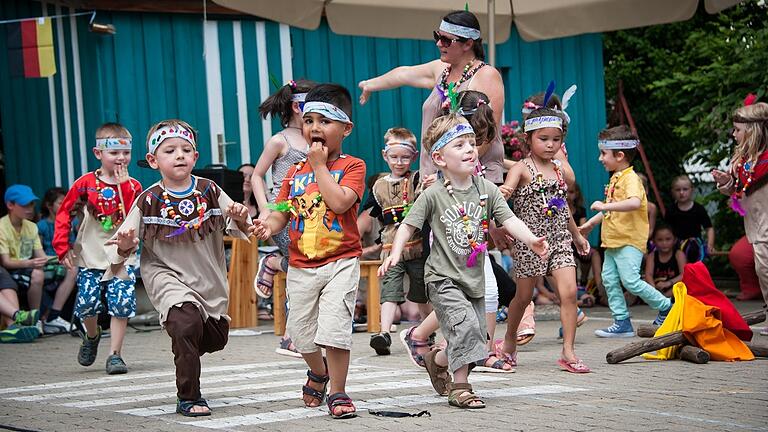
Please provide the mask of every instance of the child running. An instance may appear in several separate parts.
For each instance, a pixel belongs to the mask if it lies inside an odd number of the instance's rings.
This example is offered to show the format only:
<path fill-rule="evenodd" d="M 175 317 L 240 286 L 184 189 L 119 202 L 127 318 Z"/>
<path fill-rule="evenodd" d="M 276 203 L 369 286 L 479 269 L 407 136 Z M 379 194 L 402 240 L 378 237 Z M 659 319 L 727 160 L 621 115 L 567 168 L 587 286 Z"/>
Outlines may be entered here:
<path fill-rule="evenodd" d="M 68 191 L 56 214 L 53 246 L 61 262 L 70 269 L 77 269 L 77 297 L 74 308 L 74 315 L 80 319 L 85 329 L 77 358 L 79 365 L 90 366 L 95 362 L 102 331 L 97 322 L 98 314 L 105 310 L 102 298 L 106 298 L 106 310 L 111 315 L 110 326 L 110 354 L 106 361 L 107 374 L 127 374 L 127 367 L 122 357 L 121 352 L 128 321 L 136 312 L 134 257 L 128 258 L 127 277 L 123 279 L 103 277 L 110 264 L 103 245 L 122 224 L 136 197 L 142 190 L 141 184 L 129 176 L 128 169 L 131 160 L 132 136 L 124 126 L 116 123 L 106 123 L 97 129 L 93 153 L 101 163 L 101 167 L 80 177 Z M 70 233 L 77 206 L 84 204 L 83 216 L 74 245 L 70 245 Z"/>
<path fill-rule="evenodd" d="M 731 195 L 732 207 L 743 217 L 747 239 L 754 249 L 755 267 L 764 300 L 768 305 L 768 230 L 764 227 L 768 226 L 768 190 L 765 186 L 768 182 L 768 104 L 761 102 L 750 104 L 744 102 L 746 106 L 736 109 L 733 115 L 733 136 L 736 142 L 736 148 L 732 157 L 728 171 L 713 170 L 712 174 L 721 192 Z M 761 335 L 768 335 L 768 326 L 761 331 Z"/>
<path fill-rule="evenodd" d="M 606 190 L 606 200 L 592 202 L 591 210 L 599 212 L 578 229 L 586 236 L 597 224 L 602 222 L 601 237 L 605 253 L 602 275 L 614 324 L 605 329 L 595 330 L 597 337 L 614 338 L 635 336 L 625 298 L 622 292 L 622 286 L 632 294 L 639 297 L 652 308 L 659 312 L 653 324 L 661 325 L 672 307 L 671 300 L 640 278 L 642 258 L 646 249 L 648 226 L 647 199 L 641 180 L 634 171 L 631 163 L 637 153 L 638 139 L 626 125 L 603 130 L 599 135 L 600 161 L 608 172 L 613 172 Z"/>
<path fill-rule="evenodd" d="M 221 350 L 227 343 L 229 327 L 228 306 L 228 290 L 223 238 L 225 227 L 229 235 L 247 240 L 249 218 L 247 206 L 235 202 L 212 181 L 191 175 L 199 155 L 196 148 L 197 134 L 187 122 L 173 119 L 159 122 L 148 131 L 146 159 L 150 167 L 159 171 L 162 179 L 140 194 L 117 233 L 107 241 L 109 258 L 112 265 L 105 278 L 115 276 L 128 278 L 124 261 L 138 249 L 139 239 L 143 241 L 141 257 L 141 272 L 150 300 L 159 313 L 160 322 L 171 338 L 176 369 L 177 413 L 191 417 L 211 415 L 211 411 L 200 392 L 201 355 Z"/>
<path fill-rule="evenodd" d="M 525 120 L 524 128 L 531 155 L 514 166 L 507 175 L 505 185 L 512 190 L 513 208 L 536 235 L 545 236 L 551 248 L 548 260 L 543 260 L 528 249 L 523 242 L 516 240 L 514 249 L 515 269 L 517 280 L 517 291 L 509 307 L 509 321 L 501 354 L 510 365 L 517 366 L 517 327 L 530 300 L 537 278 L 549 275 L 553 276 L 560 301 L 560 314 L 563 332 L 563 347 L 561 357 L 557 362 L 560 367 L 572 373 L 586 373 L 591 371 L 575 354 L 574 346 L 577 323 L 577 295 L 575 264 L 571 243 L 575 244 L 579 254 L 586 255 L 590 250 L 589 242 L 580 234 L 570 214 L 566 199 L 567 187 L 565 181 L 567 167 L 556 156 L 567 132 L 567 126 L 561 114 L 549 108 L 539 108 L 532 111 Z"/>
<path fill-rule="evenodd" d="M 259 112 L 265 120 L 268 116 L 279 118 L 283 130 L 272 136 L 264 145 L 264 149 L 255 166 L 251 178 L 252 191 L 258 206 L 260 220 L 266 220 L 271 212 L 268 204 L 274 204 L 277 195 L 289 170 L 297 163 L 306 158 L 309 146 L 303 135 L 302 126 L 302 110 L 307 93 L 315 86 L 315 82 L 300 79 L 296 81 L 292 80 L 267 98 L 259 107 Z M 274 276 L 278 271 L 287 272 L 289 264 L 288 256 L 290 240 L 287 227 L 272 235 L 272 239 L 279 248 L 279 253 L 270 253 L 260 259 L 254 284 L 255 291 L 261 297 L 267 299 L 271 297 Z M 281 338 L 276 353 L 301 358 L 290 336 L 287 332 Z M 272 190 L 268 191 L 264 177 L 271 168 Z"/>
<path fill-rule="evenodd" d="M 346 88 L 336 84 L 320 84 L 307 93 L 303 113 L 303 138 L 311 144 L 307 158 L 299 161 L 283 180 L 276 208 L 267 219 L 254 221 L 256 235 L 263 241 L 289 224 L 289 265 L 286 284 L 286 292 L 291 305 L 291 312 L 288 316 L 287 327 L 295 345 L 309 367 L 307 381 L 302 390 L 305 407 L 319 407 L 326 398 L 326 390 L 330 380 L 330 394 L 327 398 L 329 413 L 335 419 L 355 416 L 356 407 L 345 391 L 352 340 L 353 314 L 360 272 L 359 258 L 362 250 L 357 223 L 357 211 L 365 186 L 365 164 L 363 160 L 342 153 L 342 141 L 352 133 L 353 124 L 350 118 L 352 110 L 351 96 Z M 327 363 L 322 354 L 321 348 L 326 348 Z"/>
<path fill-rule="evenodd" d="M 424 355 L 425 364 L 434 388 L 440 395 L 448 395 L 450 405 L 462 408 L 484 408 L 485 404 L 474 392 L 467 380 L 470 364 L 487 359 L 484 298 L 485 294 L 483 260 L 486 252 L 489 221 L 492 216 L 512 236 L 521 240 L 541 256 L 547 256 L 547 243 L 544 237 L 538 238 L 512 213 L 495 185 L 486 179 L 475 176 L 478 160 L 474 132 L 466 119 L 455 114 L 450 114 L 435 120 L 427 130 L 423 144 L 444 176 L 444 180 L 426 189 L 418 198 L 397 231 L 390 256 L 383 263 L 379 270 L 380 277 L 400 262 L 405 244 L 424 223 L 429 221 L 433 234 L 433 243 L 425 268 L 425 280 L 428 298 L 434 307 L 441 330 L 447 341 L 447 350 L 435 349 Z M 448 371 L 454 375 L 452 383 Z"/>
<path fill-rule="evenodd" d="M 378 218 L 383 226 L 380 236 L 382 246 L 381 259 L 385 259 L 389 254 L 396 231 L 420 191 L 418 171 L 410 171 L 411 163 L 417 159 L 418 153 L 415 134 L 405 128 L 390 128 L 384 135 L 385 146 L 381 153 L 391 172 L 378 179 L 373 185 L 369 198 L 372 202 L 370 216 Z M 378 355 L 389 355 L 391 343 L 389 330 L 395 318 L 397 307 L 405 302 L 404 279 L 407 273 L 410 283 L 407 299 L 419 305 L 421 318 L 425 318 L 431 311 L 427 303 L 424 287 L 424 265 L 426 258 L 422 253 L 422 239 L 420 230 L 405 244 L 402 261 L 388 271 L 381 280 L 380 300 L 381 304 L 381 333 L 372 335 L 369 343 Z"/>

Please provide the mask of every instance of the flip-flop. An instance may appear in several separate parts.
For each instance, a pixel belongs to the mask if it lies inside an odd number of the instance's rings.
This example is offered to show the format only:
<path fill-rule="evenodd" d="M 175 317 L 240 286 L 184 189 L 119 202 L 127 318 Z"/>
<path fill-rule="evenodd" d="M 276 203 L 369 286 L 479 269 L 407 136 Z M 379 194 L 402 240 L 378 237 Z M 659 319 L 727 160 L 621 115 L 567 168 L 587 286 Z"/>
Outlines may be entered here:
<path fill-rule="evenodd" d="M 277 271 L 268 266 L 268 259 L 277 255 L 272 253 L 271 253 L 266 255 L 259 260 L 257 271 L 257 275 L 253 283 L 254 289 L 257 295 L 262 298 L 270 298 L 272 295 L 273 282 L 265 280 L 263 277 L 265 273 L 270 275 L 274 278 L 277 273 Z M 269 288 L 267 290 L 263 290 L 261 286 Z"/>
<path fill-rule="evenodd" d="M 579 374 L 586 373 L 590 373 L 591 369 L 583 363 L 581 359 L 577 359 L 576 361 L 569 362 L 566 360 L 561 358 L 556 362 L 562 369 L 571 373 Z"/>

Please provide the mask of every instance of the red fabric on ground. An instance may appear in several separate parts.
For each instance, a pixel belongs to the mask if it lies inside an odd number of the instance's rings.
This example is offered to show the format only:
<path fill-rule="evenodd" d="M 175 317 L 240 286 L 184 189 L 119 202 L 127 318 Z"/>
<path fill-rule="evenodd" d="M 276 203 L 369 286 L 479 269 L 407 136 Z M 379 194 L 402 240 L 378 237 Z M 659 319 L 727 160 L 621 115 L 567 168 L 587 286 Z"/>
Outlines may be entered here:
<path fill-rule="evenodd" d="M 726 296 L 715 287 L 709 272 L 705 265 L 701 262 L 685 265 L 682 282 L 683 281 L 687 287 L 687 293 L 700 301 L 706 305 L 718 307 L 721 312 L 721 318 L 724 327 L 732 332 L 740 339 L 744 341 L 750 341 L 752 338 L 752 332 L 738 311 Z"/>

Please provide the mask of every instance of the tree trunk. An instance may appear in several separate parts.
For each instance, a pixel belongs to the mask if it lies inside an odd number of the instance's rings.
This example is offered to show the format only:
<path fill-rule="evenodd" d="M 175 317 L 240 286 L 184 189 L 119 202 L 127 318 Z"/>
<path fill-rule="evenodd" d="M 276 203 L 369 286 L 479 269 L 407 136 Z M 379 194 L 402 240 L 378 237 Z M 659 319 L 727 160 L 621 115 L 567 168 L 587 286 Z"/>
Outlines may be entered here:
<path fill-rule="evenodd" d="M 704 364 L 710 361 L 710 354 L 706 351 L 700 348 L 690 345 L 686 345 L 681 348 L 679 353 L 681 359 L 687 361 L 698 364 Z"/>

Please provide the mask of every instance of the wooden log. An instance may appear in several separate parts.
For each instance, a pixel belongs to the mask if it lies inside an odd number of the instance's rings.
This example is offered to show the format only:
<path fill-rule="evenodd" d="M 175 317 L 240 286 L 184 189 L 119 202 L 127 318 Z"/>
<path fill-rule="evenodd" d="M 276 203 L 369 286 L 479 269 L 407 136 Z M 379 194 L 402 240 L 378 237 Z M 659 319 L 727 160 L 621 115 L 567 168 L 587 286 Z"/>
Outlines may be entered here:
<path fill-rule="evenodd" d="M 698 364 L 704 364 L 709 362 L 710 358 L 710 354 L 706 351 L 698 347 L 690 345 L 685 345 L 680 349 L 679 354 L 680 358 L 686 361 Z"/>
<path fill-rule="evenodd" d="M 766 319 L 766 314 L 764 310 L 760 310 L 751 312 L 741 315 L 749 326 L 764 322 Z"/>
<path fill-rule="evenodd" d="M 610 364 L 614 364 L 620 362 L 647 352 L 656 351 L 663 348 L 686 343 L 686 339 L 681 331 L 677 331 L 668 334 L 637 342 L 634 342 L 610 352 L 606 356 L 606 361 Z"/>
<path fill-rule="evenodd" d="M 753 341 L 751 342 L 747 342 L 745 343 L 755 356 L 756 357 L 768 357 L 768 343 L 764 342 L 759 342 Z"/>
<path fill-rule="evenodd" d="M 258 325 L 257 310 L 257 296 L 253 288 L 253 281 L 257 272 L 257 261 L 254 257 L 258 257 L 258 242 L 254 239 L 250 242 L 240 239 L 230 239 L 232 250 L 228 275 L 229 295 L 228 314 L 231 319 L 230 328 L 241 328 L 254 327 Z"/>
<path fill-rule="evenodd" d="M 378 269 L 381 264 L 381 260 L 364 260 L 360 262 L 361 269 L 359 277 L 367 279 L 367 300 L 366 304 L 367 314 L 367 331 L 371 333 L 379 333 L 381 329 L 380 289 L 379 280 L 377 273 Z"/>
<path fill-rule="evenodd" d="M 636 335 L 643 338 L 651 338 L 655 336 L 655 334 L 659 327 L 652 324 L 642 324 L 637 326 Z"/>

